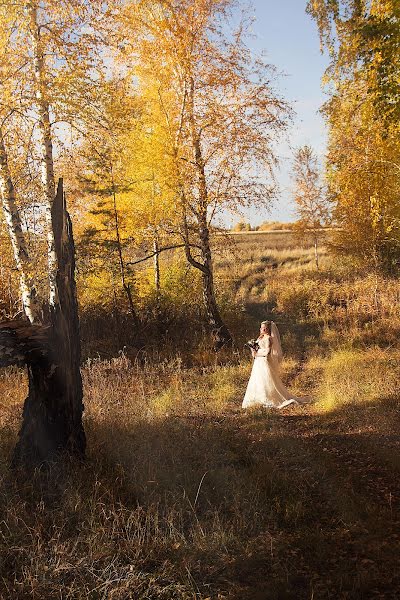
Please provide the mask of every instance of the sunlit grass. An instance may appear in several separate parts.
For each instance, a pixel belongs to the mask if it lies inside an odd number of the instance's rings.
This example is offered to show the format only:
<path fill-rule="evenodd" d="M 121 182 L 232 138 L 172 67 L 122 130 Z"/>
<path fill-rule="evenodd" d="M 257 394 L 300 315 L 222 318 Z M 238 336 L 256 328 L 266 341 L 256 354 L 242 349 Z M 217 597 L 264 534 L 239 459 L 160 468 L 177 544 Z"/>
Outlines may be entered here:
<path fill-rule="evenodd" d="M 108 359 L 87 359 L 82 367 L 88 452 L 85 464 L 38 475 L 36 483 L 9 475 L 8 463 L 17 435 L 26 388 L 26 373 L 11 368 L 0 373 L 1 423 L 0 448 L 0 558 L 2 566 L 1 596 L 19 599 L 165 599 L 172 600 L 252 598 L 256 577 L 263 580 L 262 592 L 268 598 L 310 597 L 309 578 L 322 599 L 326 577 L 317 578 L 328 563 L 346 531 L 363 520 L 347 496 L 331 493 L 338 485 L 323 447 L 296 438 L 296 418 L 312 415 L 306 437 L 327 432 L 327 440 L 340 424 L 342 431 L 376 431 L 381 435 L 393 430 L 400 372 L 398 299 L 400 290 L 398 281 L 386 281 L 338 267 L 324 249 L 320 272 L 316 270 L 311 247 L 295 248 L 292 237 L 279 234 L 268 248 L 262 235 L 242 239 L 238 247 L 221 250 L 216 261 L 216 277 L 223 310 L 238 346 L 216 355 L 204 338 L 195 346 L 156 346 L 133 353 L 128 350 Z M 313 396 L 313 407 L 280 413 L 260 409 L 244 412 L 240 407 L 253 362 L 241 343 L 257 334 L 259 319 L 274 318 L 281 328 L 284 353 L 281 376 L 294 394 Z M 332 590 L 342 587 L 347 564 L 329 574 Z M 396 465 L 393 451 L 379 450 L 384 460 Z M 354 564 L 345 576 L 351 581 Z M 362 575 L 368 588 L 368 573 Z M 299 596 L 299 580 L 304 586 Z"/>
<path fill-rule="evenodd" d="M 346 405 L 365 405 L 389 398 L 393 398 L 398 395 L 398 383 L 400 375 L 400 352 L 386 351 L 376 347 L 365 350 L 342 350 L 334 352 L 330 358 L 326 360 L 321 370 L 320 382 L 318 391 L 320 399 L 318 407 L 325 411 L 334 410 Z"/>

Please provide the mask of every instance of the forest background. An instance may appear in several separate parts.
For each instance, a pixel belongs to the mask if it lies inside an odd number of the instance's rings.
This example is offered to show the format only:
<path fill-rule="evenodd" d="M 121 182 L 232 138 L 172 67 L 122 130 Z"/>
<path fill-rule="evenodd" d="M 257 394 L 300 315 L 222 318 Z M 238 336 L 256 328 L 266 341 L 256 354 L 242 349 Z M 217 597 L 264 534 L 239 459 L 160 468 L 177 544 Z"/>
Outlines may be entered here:
<path fill-rule="evenodd" d="M 310 414 L 327 447 L 328 431 L 371 431 L 368 449 L 389 463 L 396 421 L 399 347 L 400 170 L 399 9 L 395 1 L 312 0 L 305 8 L 318 25 L 322 45 L 331 60 L 323 82 L 330 97 L 322 109 L 328 126 L 328 150 L 323 174 L 310 148 L 299 149 L 293 159 L 293 192 L 300 219 L 292 232 L 234 233 L 221 230 L 216 220 L 222 211 L 268 204 L 277 196 L 274 144 L 290 123 L 292 109 L 277 91 L 276 72 L 247 49 L 248 18 L 244 9 L 241 25 L 229 30 L 231 0 L 92 2 L 47 2 L 0 3 L 0 188 L 4 215 L 0 227 L 0 311 L 3 319 L 26 318 L 40 324 L 56 299 L 54 242 L 49 224 L 58 176 L 63 178 L 75 236 L 89 465 L 51 482 L 54 492 L 41 497 L 35 486 L 22 488 L 7 478 L 9 460 L 16 437 L 26 385 L 25 372 L 14 367 L 2 372 L 2 508 L 8 525 L 2 529 L 3 586 L 17 597 L 53 598 L 67 572 L 66 597 L 163 597 L 251 597 L 257 585 L 250 574 L 272 570 L 274 597 L 325 588 L 327 577 L 357 598 L 361 589 L 390 585 L 384 553 L 357 562 L 356 577 L 348 566 L 351 551 L 343 539 L 350 530 L 361 546 L 374 547 L 370 526 L 357 538 L 359 523 L 371 525 L 373 508 L 393 512 L 393 504 L 382 478 L 383 504 L 373 495 L 370 513 L 361 511 L 357 489 L 353 506 L 330 497 L 331 516 L 309 513 L 315 482 L 326 470 L 334 487 L 343 483 L 332 465 L 325 468 L 318 454 L 306 485 L 272 471 L 275 463 L 288 468 L 308 452 L 275 416 L 237 414 L 250 366 L 242 344 L 257 331 L 258 321 L 273 317 L 282 331 L 285 356 L 284 375 L 296 393 L 310 393 L 317 401 Z M 341 538 L 341 564 L 321 564 L 321 548 L 332 549 Z M 257 538 L 272 531 L 262 567 L 253 556 Z M 287 457 L 279 459 L 267 442 L 260 444 L 266 431 L 275 432 Z M 308 554 L 299 541 L 316 535 L 315 552 Z M 256 438 L 261 446 L 251 458 L 244 449 Z M 315 532 L 320 520 L 328 519 L 330 534 Z M 302 567 L 286 558 L 289 549 L 301 556 Z"/>

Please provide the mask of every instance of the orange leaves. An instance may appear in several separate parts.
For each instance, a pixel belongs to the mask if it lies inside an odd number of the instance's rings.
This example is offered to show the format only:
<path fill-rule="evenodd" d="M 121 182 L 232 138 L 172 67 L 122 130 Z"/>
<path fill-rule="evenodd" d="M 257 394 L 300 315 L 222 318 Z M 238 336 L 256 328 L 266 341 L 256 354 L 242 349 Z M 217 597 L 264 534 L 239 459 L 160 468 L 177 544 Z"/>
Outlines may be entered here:
<path fill-rule="evenodd" d="M 332 84 L 331 97 L 323 109 L 329 128 L 329 142 L 327 168 L 330 195 L 335 202 L 335 216 L 343 229 L 339 236 L 339 246 L 347 252 L 360 256 L 371 266 L 395 273 L 400 264 L 400 208 L 398 200 L 400 177 L 400 151 L 399 134 L 400 96 L 398 92 L 398 83 L 400 72 L 400 27 L 398 10 L 393 0 L 356 3 L 349 0 L 330 2 L 326 0 L 314 0 L 308 4 L 308 10 L 318 23 L 322 39 L 327 46 L 334 41 L 335 49 L 325 80 Z"/>

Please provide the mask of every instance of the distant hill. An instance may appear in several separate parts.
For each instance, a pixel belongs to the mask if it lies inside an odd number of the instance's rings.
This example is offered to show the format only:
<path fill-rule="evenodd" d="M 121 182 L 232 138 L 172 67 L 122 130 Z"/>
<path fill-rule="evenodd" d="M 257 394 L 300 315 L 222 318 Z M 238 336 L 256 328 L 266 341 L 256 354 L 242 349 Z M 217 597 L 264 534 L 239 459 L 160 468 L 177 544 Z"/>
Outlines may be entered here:
<path fill-rule="evenodd" d="M 294 228 L 296 223 L 292 222 L 267 221 L 264 221 L 262 224 L 255 228 L 255 230 L 262 231 L 268 231 L 275 230 L 273 231 L 286 230 L 290 230 Z"/>
<path fill-rule="evenodd" d="M 266 221 L 258 226 L 253 227 L 248 223 L 242 221 L 232 226 L 231 232 L 239 232 L 262 231 L 271 231 L 292 230 L 296 224 L 292 222 Z"/>

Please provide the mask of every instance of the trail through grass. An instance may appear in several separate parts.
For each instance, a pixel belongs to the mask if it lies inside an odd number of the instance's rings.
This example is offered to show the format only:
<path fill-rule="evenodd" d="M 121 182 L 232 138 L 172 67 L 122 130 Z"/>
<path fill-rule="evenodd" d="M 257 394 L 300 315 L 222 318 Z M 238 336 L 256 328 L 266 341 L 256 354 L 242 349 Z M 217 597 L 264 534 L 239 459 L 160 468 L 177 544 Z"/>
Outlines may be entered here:
<path fill-rule="evenodd" d="M 327 266 L 319 275 L 311 268 L 312 254 L 302 248 L 296 272 L 295 247 L 269 249 L 276 268 L 262 272 L 253 235 L 232 270 L 234 288 L 244 307 L 240 315 L 231 315 L 240 348 L 232 354 L 215 357 L 198 347 L 165 359 L 161 351 L 134 363 L 124 354 L 109 360 L 89 360 L 83 367 L 88 455 L 86 463 L 37 473 L 32 480 L 7 469 L 19 425 L 26 383 L 21 371 L 5 370 L 0 379 L 2 409 L 0 415 L 0 599 L 174 600 L 393 599 L 400 598 L 400 454 L 398 382 L 400 350 L 394 339 L 399 323 L 393 317 L 389 328 L 384 325 L 392 309 L 388 298 L 397 293 L 395 281 L 381 287 L 380 312 L 369 303 L 370 284 L 358 280 L 357 294 L 352 296 L 345 280 L 327 289 L 332 276 Z M 283 378 L 294 393 L 314 395 L 315 404 L 305 407 L 290 407 L 281 412 L 259 409 L 243 412 L 240 407 L 252 362 L 240 349 L 241 342 L 254 334 L 259 320 L 274 317 L 282 330 L 285 355 Z M 314 301 L 316 292 L 329 300 L 324 308 Z M 252 276 L 264 277 L 257 285 L 249 285 Z M 317 279 L 321 286 L 308 285 Z"/>
<path fill-rule="evenodd" d="M 371 598 L 398 598 L 400 594 L 400 479 L 398 402 L 393 399 L 376 399 L 371 403 L 341 406 L 328 412 L 316 406 L 289 408 L 281 412 L 258 410 L 243 412 L 240 407 L 243 385 L 237 372 L 233 390 L 223 403 L 210 411 L 204 404 L 195 406 L 195 394 L 187 381 L 187 399 L 193 406 L 149 417 L 127 411 L 116 388 L 111 411 L 106 403 L 100 414 L 97 396 L 87 398 L 88 461 L 79 470 L 38 476 L 36 483 L 14 480 L 4 471 L 1 492 L 0 554 L 2 580 L 0 587 L 3 598 L 145 598 L 192 599 Z M 100 382 L 91 380 L 92 391 Z M 131 408 L 137 405 L 132 397 Z"/>

